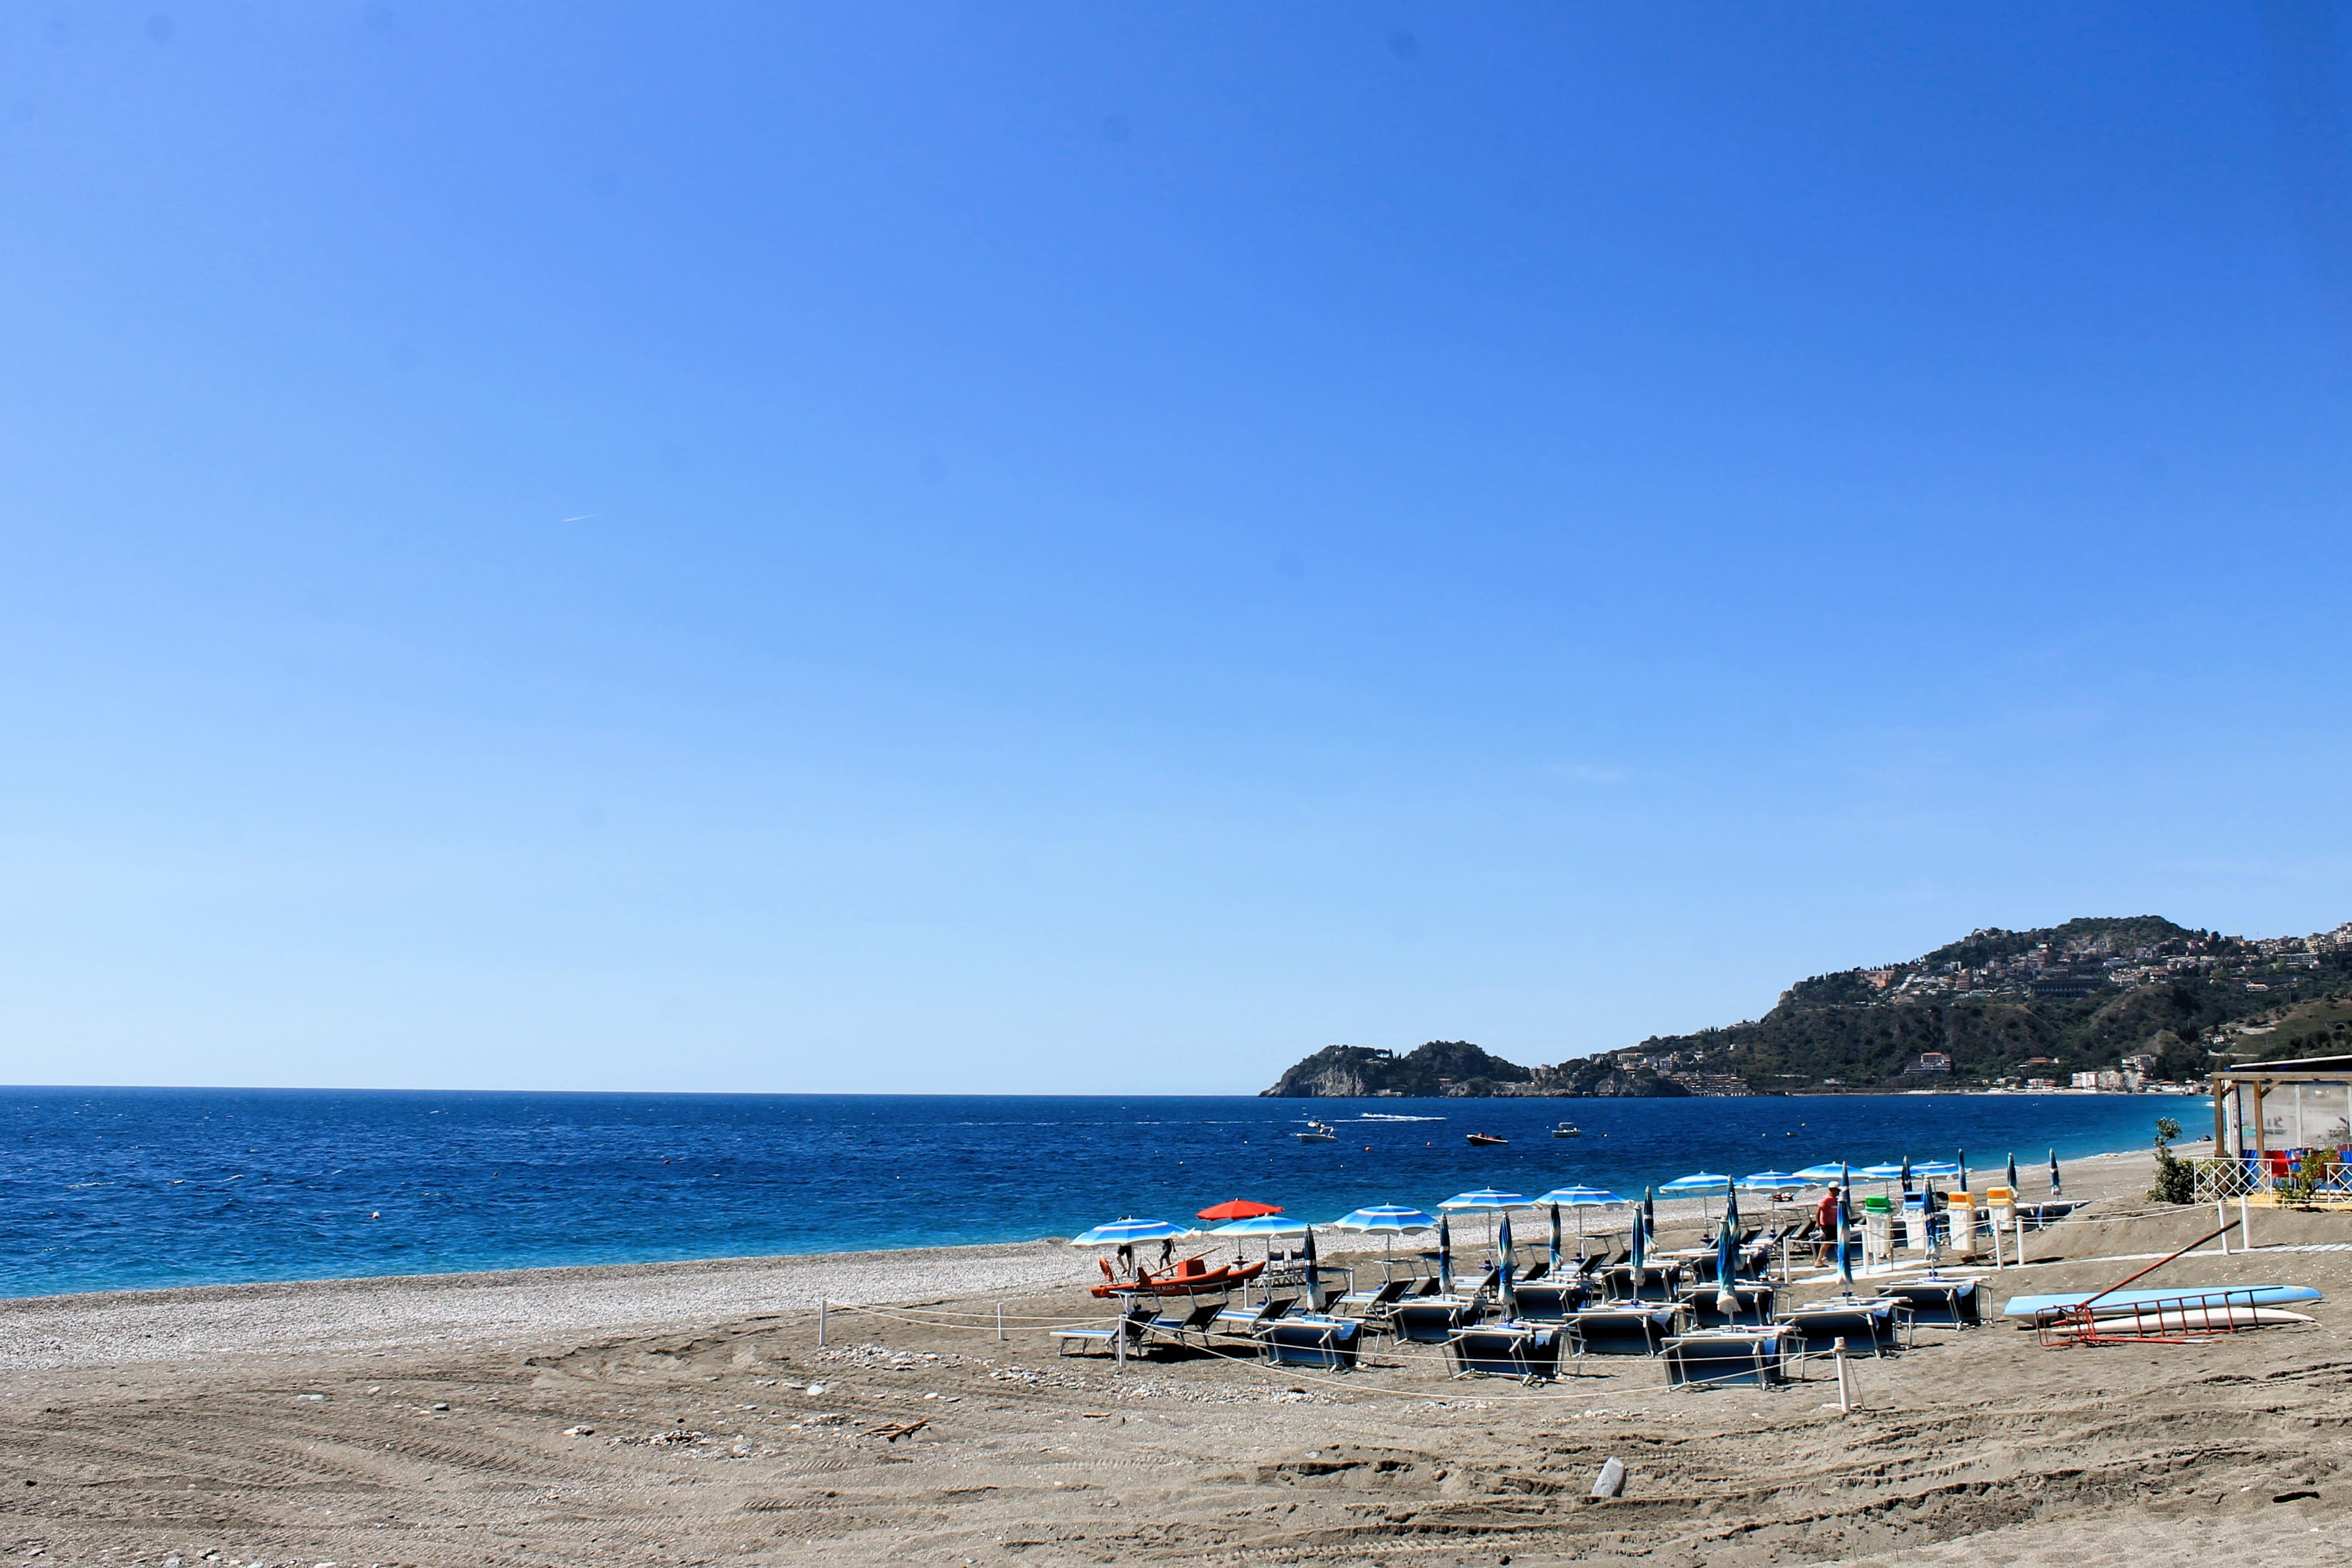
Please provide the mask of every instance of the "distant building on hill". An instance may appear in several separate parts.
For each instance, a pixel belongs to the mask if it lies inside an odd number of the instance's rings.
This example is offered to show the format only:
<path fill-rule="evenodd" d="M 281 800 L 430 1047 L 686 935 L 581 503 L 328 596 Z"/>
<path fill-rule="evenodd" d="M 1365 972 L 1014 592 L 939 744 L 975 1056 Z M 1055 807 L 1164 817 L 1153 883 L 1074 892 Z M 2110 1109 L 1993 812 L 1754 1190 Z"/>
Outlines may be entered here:
<path fill-rule="evenodd" d="M 1922 1052 L 1920 1057 L 1906 1066 L 1904 1070 L 1906 1076 L 1949 1075 L 1952 1070 L 1952 1062 L 1948 1053 Z"/>

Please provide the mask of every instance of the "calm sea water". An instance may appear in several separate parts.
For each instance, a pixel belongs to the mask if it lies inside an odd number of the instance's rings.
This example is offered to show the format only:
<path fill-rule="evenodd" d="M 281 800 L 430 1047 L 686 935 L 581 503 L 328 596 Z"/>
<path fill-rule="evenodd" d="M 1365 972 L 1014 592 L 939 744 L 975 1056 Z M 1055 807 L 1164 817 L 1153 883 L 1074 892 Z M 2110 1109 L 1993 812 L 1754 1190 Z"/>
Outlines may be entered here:
<path fill-rule="evenodd" d="M 1679 1100 L 1284 1101 L 1243 1098 L 856 1097 L 0 1089 L 0 1294 L 18 1296 L 103 1289 L 777 1254 L 1063 1237 L 1118 1215 L 1182 1218 L 1214 1202 L 1247 1196 L 1319 1221 L 1370 1203 L 1431 1205 L 1456 1192 L 1486 1184 L 1532 1194 L 1575 1180 L 1632 1192 L 1702 1168 L 1738 1174 L 1831 1160 L 1951 1159 L 1963 1148 L 1976 1167 L 2147 1146 L 2158 1115 L 2172 1113 L 2194 1133 L 2210 1121 L 2207 1100 L 2114 1096 L 1988 1097 L 1950 1095 Z M 1338 1124 L 1342 1142 L 1307 1146 L 1290 1136 L 1310 1113 Z M 1364 1111 L 1444 1118 L 1414 1122 L 1356 1122 Z M 1468 1148 L 1472 1130 L 1509 1137 L 1506 1148 Z M 1563 1117 L 1584 1129 L 1575 1141 L 1548 1136 Z"/>

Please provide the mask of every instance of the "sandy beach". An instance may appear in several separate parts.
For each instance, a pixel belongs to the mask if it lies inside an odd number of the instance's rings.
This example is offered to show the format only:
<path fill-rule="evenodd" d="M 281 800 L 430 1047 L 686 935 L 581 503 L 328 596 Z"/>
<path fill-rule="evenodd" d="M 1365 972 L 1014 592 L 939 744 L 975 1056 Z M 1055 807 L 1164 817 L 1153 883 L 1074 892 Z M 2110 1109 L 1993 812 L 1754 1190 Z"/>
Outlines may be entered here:
<path fill-rule="evenodd" d="M 1381 1352 L 1353 1375 L 1303 1373 L 1194 1352 L 1162 1353 L 1118 1372 L 1105 1357 L 1055 1357 L 1047 1326 L 1104 1314 L 1082 1290 L 1090 1257 L 1051 1243 L 795 1258 L 108 1294 L 0 1303 L 6 1547 L 18 1562 L 168 1564 L 1297 1563 L 1325 1564 L 1962 1563 L 2278 1562 L 2320 1549 L 2347 1500 L 2352 1360 L 2343 1349 L 2352 1250 L 2298 1250 L 2352 1242 L 2352 1220 L 2255 1210 L 2255 1254 L 2182 1258 L 2160 1283 L 2297 1282 L 2326 1289 L 2314 1323 L 2189 1344 L 2050 1350 L 2009 1327 L 1923 1331 L 1906 1355 L 1858 1364 L 1862 1409 L 1841 1418 L 1828 1369 L 1780 1390 L 1669 1391 L 1657 1362 L 1596 1357 L 1582 1376 L 1529 1388 L 1498 1379 L 1450 1380 L 1435 1354 Z M 2068 1195 L 2103 1198 L 2085 1216 L 2029 1238 L 2029 1266 L 1992 1278 L 1989 1295 L 2100 1287 L 2212 1226 L 2212 1211 L 2147 1205 L 2147 1158 L 2108 1156 L 2068 1167 Z M 1622 1500 L 1587 1501 L 1591 1477 L 1614 1456 L 1631 1477 Z M 813 1304 L 831 1302 L 822 1349 Z"/>

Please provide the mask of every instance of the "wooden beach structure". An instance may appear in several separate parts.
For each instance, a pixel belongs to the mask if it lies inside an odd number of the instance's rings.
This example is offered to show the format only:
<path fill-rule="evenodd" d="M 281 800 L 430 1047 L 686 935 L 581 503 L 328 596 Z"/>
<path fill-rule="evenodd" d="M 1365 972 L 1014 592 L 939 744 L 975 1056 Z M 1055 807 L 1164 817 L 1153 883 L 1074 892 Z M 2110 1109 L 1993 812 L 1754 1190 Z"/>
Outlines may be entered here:
<path fill-rule="evenodd" d="M 2196 1196 L 2201 1200 L 2269 1195 L 2293 1184 L 2311 1201 L 2352 1203 L 2352 1054 L 2244 1064 L 2210 1074 L 2214 1118 L 2214 1157 L 2196 1162 Z"/>

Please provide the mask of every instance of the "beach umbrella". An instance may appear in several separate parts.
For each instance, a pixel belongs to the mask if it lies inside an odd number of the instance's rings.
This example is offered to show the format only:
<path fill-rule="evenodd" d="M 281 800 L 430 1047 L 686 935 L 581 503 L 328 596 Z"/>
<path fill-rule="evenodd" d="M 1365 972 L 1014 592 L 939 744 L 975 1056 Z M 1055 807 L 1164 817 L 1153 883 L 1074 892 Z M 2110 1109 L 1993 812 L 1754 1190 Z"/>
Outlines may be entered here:
<path fill-rule="evenodd" d="M 1271 1205 L 1245 1200 L 1235 1200 L 1215 1205 L 1199 1212 L 1196 1218 L 1212 1222 L 1223 1222 L 1277 1215 L 1284 1212 L 1280 1205 Z"/>
<path fill-rule="evenodd" d="M 1966 1151 L 1963 1147 L 1959 1152 L 1956 1163 L 1958 1175 L 1958 1184 L 1964 1191 L 1969 1188 Z"/>
<path fill-rule="evenodd" d="M 1853 1203 L 1852 1185 L 1853 1178 L 1851 1173 L 1842 1168 L 1839 1190 L 1839 1211 L 1842 1223 L 1851 1215 Z"/>
<path fill-rule="evenodd" d="M 1838 1215 L 1836 1251 L 1838 1274 L 1845 1294 L 1849 1296 L 1853 1294 L 1853 1280 L 1850 1253 L 1850 1227 L 1843 1203 Z"/>
<path fill-rule="evenodd" d="M 1912 1163 L 1906 1151 L 1901 1162 L 1899 1176 L 1902 1191 L 1907 1194 L 1912 1190 L 1914 1176 Z"/>
<path fill-rule="evenodd" d="M 2008 1188 L 2013 1196 L 2020 1191 L 2020 1178 L 2013 1152 L 2009 1155 L 2006 1169 L 2006 1178 Z"/>
<path fill-rule="evenodd" d="M 1559 1206 L 1555 1204 L 1549 1206 L 1549 1243 L 1548 1273 L 1556 1274 L 1561 1259 L 1562 1245 L 1562 1226 Z"/>
<path fill-rule="evenodd" d="M 2063 1195 L 2063 1187 L 2059 1163 L 2053 1147 L 2049 1153 L 2049 1171 L 2051 1193 L 2054 1195 Z"/>
<path fill-rule="evenodd" d="M 1069 1245 L 1076 1247 L 1127 1246 L 1139 1242 L 1187 1237 L 1200 1234 L 1196 1230 L 1166 1221 L 1121 1218 L 1094 1227 L 1073 1238 Z"/>
<path fill-rule="evenodd" d="M 1622 1205 L 1627 1201 L 1612 1192 L 1585 1186 L 1567 1186 L 1555 1189 L 1536 1200 L 1539 1204 L 1550 1205 L 1556 1213 L 1560 1207 L 1572 1207 L 1578 1211 L 1579 1258 L 1583 1257 L 1585 1228 L 1582 1210 L 1587 1207 Z"/>
<path fill-rule="evenodd" d="M 1958 1178 L 1963 1174 L 1962 1168 L 1956 1163 L 1940 1162 L 1922 1162 L 1912 1166 L 1914 1176 L 1924 1180 L 1939 1178 L 1946 1179 Z"/>
<path fill-rule="evenodd" d="M 1304 1231 L 1303 1261 L 1310 1310 L 1320 1313 L 1324 1308 L 1324 1296 L 1320 1280 L 1314 1231 L 1310 1226 Z"/>
<path fill-rule="evenodd" d="M 1383 1279 L 1390 1276 L 1394 1239 L 1398 1233 L 1425 1231 L 1439 1223 L 1423 1211 L 1394 1205 L 1379 1205 L 1356 1210 L 1333 1223 L 1332 1228 L 1354 1232 L 1382 1234 L 1384 1238 Z"/>
<path fill-rule="evenodd" d="M 1842 1163 L 1823 1163 L 1801 1169 L 1794 1173 L 1800 1178 L 1809 1183 L 1828 1183 L 1843 1179 L 1845 1168 Z"/>
<path fill-rule="evenodd" d="M 1871 1166 L 1867 1166 L 1853 1173 L 1864 1179 L 1889 1181 L 1901 1177 L 1905 1171 L 1905 1165 L 1883 1163 Z"/>
<path fill-rule="evenodd" d="M 1655 1239 L 1656 1226 L 1654 1195 L 1654 1188 L 1645 1187 L 1642 1208 L 1642 1218 L 1645 1234 L 1652 1242 Z"/>
<path fill-rule="evenodd" d="M 1500 1255 L 1498 1284 L 1499 1300 L 1505 1321 L 1508 1321 L 1516 1316 L 1517 1298 L 1514 1284 L 1514 1265 L 1509 1215 L 1506 1211 L 1500 1216 L 1498 1247 Z"/>
<path fill-rule="evenodd" d="M 1309 1228 L 1306 1222 L 1270 1215 L 1244 1217 L 1213 1227 L 1207 1234 L 1219 1237 L 1267 1237 L 1302 1235 Z"/>
<path fill-rule="evenodd" d="M 1521 1194 L 1489 1188 L 1456 1194 L 1440 1205 L 1441 1211 L 1467 1212 L 1484 1212 L 1493 1215 L 1518 1206 L 1530 1206 L 1530 1200 Z M 1489 1237 L 1490 1250 L 1494 1242 L 1494 1232 L 1490 1227 Z"/>
<path fill-rule="evenodd" d="M 1801 1173 L 1772 1171 L 1757 1173 L 1739 1178 L 1735 1186 L 1753 1192 L 1788 1193 L 1835 1176 L 1833 1169 L 1823 1177 L 1809 1178 Z"/>
<path fill-rule="evenodd" d="M 1736 1229 L 1740 1226 L 1736 1188 L 1727 1191 L 1726 1219 Z"/>
<path fill-rule="evenodd" d="M 1441 1210 L 1436 1225 L 1438 1239 L 1438 1270 L 1441 1294 L 1451 1297 L 1454 1292 L 1452 1249 L 1449 1216 Z"/>
<path fill-rule="evenodd" d="M 1640 1300 L 1645 1266 L 1648 1256 L 1648 1234 L 1654 1194 L 1646 1188 L 1643 1205 L 1634 1213 L 1632 1237 L 1632 1300 L 1638 1304 Z"/>
<path fill-rule="evenodd" d="M 1716 1299 L 1717 1309 L 1728 1319 L 1737 1319 L 1739 1304 L 1735 1281 L 1737 1263 L 1737 1228 L 1735 1216 L 1728 1210 L 1719 1229 L 1717 1245 L 1717 1289 Z"/>
<path fill-rule="evenodd" d="M 1698 1195 L 1703 1199 L 1703 1215 L 1706 1212 L 1705 1198 L 1707 1194 L 1729 1192 L 1731 1178 L 1717 1173 L 1702 1172 L 1673 1180 L 1663 1184 L 1658 1191 L 1675 1196 Z"/>

